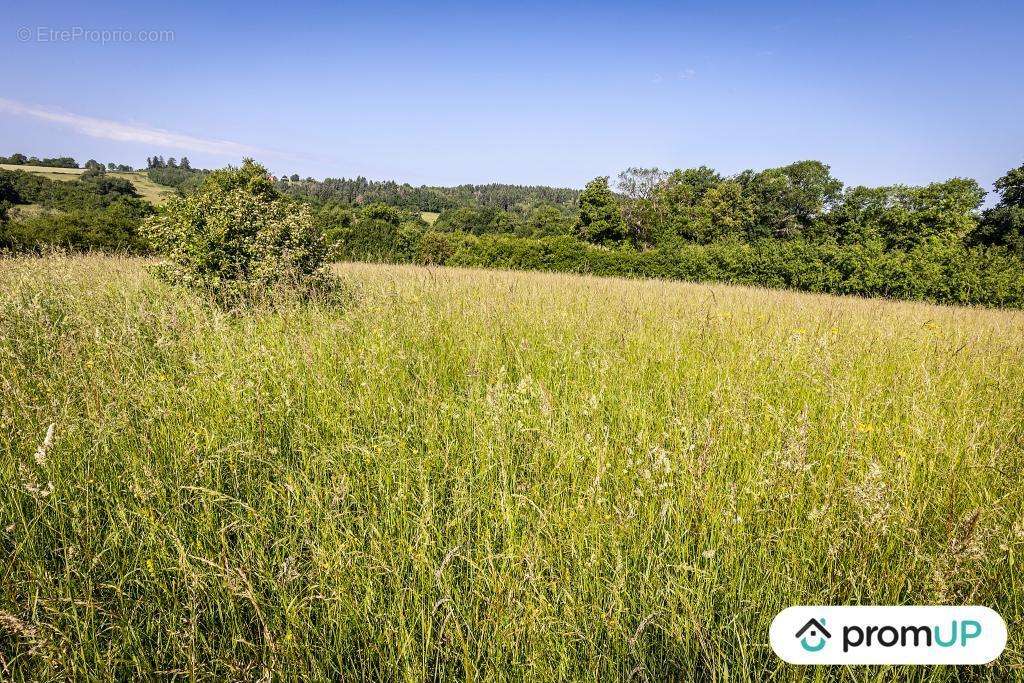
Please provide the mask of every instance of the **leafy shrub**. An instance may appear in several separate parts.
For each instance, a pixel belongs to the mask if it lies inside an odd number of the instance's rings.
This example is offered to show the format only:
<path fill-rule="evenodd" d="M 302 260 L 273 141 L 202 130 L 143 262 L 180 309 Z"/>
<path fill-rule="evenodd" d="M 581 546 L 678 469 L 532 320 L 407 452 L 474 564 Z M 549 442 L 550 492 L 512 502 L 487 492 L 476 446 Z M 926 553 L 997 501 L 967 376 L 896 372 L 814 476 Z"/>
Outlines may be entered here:
<path fill-rule="evenodd" d="M 137 197 L 139 196 L 134 186 L 130 180 L 123 178 L 108 176 L 101 168 L 99 171 L 93 170 L 88 171 L 81 177 L 81 182 L 91 187 L 92 191 L 100 195 L 110 195 L 132 197 Z"/>
<path fill-rule="evenodd" d="M 319 224 L 324 226 L 334 256 L 344 259 L 389 262 L 411 261 L 416 259 L 416 244 L 428 226 L 417 213 L 394 208 L 381 204 L 372 204 L 360 210 L 347 209 L 335 204 L 328 204 L 318 208 L 316 216 Z"/>
<path fill-rule="evenodd" d="M 432 227 L 436 230 L 450 232 L 461 232 L 478 235 L 490 233 L 509 233 L 514 232 L 521 227 L 519 220 L 508 212 L 493 206 L 487 206 L 469 205 L 456 208 L 442 213 Z"/>
<path fill-rule="evenodd" d="M 443 265 L 450 259 L 455 252 L 456 246 L 447 234 L 437 231 L 427 231 L 419 238 L 416 254 L 418 262 L 427 265 Z"/>
<path fill-rule="evenodd" d="M 318 229 L 310 210 L 285 198 L 276 191 L 265 168 L 248 159 L 238 168 L 230 168 L 209 174 L 195 193 L 171 200 L 161 213 L 147 221 L 144 228 L 154 247 L 169 258 L 157 271 L 168 282 L 203 290 L 231 301 L 298 286 L 305 294 L 330 282 L 324 269 L 327 246 L 322 231 Z"/>
<path fill-rule="evenodd" d="M 338 256 L 345 259 L 372 261 L 393 262 L 412 260 L 411 255 L 401 250 L 401 229 L 396 225 L 387 221 L 372 219 L 361 219 L 355 223 L 331 229 L 328 233 L 332 242 L 337 248 Z"/>
<path fill-rule="evenodd" d="M 406 213 L 399 209 L 382 203 L 373 203 L 363 207 L 360 213 L 363 220 L 374 221 L 381 221 L 395 225 L 401 223 L 404 218 Z"/>
<path fill-rule="evenodd" d="M 1000 201 L 993 207 L 985 211 L 977 230 L 970 237 L 971 241 L 978 244 L 1001 245 L 1024 257 L 1024 164 L 996 180 L 994 184 L 996 189 L 1001 195 Z"/>

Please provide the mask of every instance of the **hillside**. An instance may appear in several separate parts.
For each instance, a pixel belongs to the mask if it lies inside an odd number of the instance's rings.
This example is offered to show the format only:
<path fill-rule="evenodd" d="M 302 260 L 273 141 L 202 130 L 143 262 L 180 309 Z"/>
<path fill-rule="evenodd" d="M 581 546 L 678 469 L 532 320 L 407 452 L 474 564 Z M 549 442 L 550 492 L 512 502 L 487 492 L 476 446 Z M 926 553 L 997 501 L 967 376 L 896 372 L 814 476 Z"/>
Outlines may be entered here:
<path fill-rule="evenodd" d="M 157 184 L 150 180 L 144 172 L 127 172 L 107 171 L 108 176 L 129 180 L 135 187 L 137 192 L 145 199 L 155 205 L 161 205 L 176 193 L 173 188 L 165 187 Z M 0 164 L 0 169 L 14 171 L 22 171 L 42 176 L 53 180 L 68 181 L 77 179 L 84 173 L 86 169 L 74 168 L 60 168 L 41 166 L 6 164 Z"/>
<path fill-rule="evenodd" d="M 271 672 L 283 679 L 715 680 L 717 671 L 734 681 L 793 680 L 803 674 L 777 659 L 766 646 L 768 623 L 781 608 L 796 604 L 985 604 L 1011 624 L 1007 650 L 992 667 L 865 669 L 871 680 L 1008 680 L 1021 668 L 1024 591 L 1015 568 L 1024 550 L 1024 466 L 1020 414 L 1024 383 L 1024 314 L 715 286 L 549 274 L 352 264 L 338 267 L 348 293 L 340 306 L 289 304 L 235 315 L 152 279 L 146 261 L 90 256 L 0 261 L 0 418 L 0 539 L 7 555 L 0 614 L 17 636 L 4 647 L 17 679 L 149 679 L 171 671 L 197 679 L 250 679 Z M 817 680 L 849 680 L 848 669 L 819 670 Z"/>

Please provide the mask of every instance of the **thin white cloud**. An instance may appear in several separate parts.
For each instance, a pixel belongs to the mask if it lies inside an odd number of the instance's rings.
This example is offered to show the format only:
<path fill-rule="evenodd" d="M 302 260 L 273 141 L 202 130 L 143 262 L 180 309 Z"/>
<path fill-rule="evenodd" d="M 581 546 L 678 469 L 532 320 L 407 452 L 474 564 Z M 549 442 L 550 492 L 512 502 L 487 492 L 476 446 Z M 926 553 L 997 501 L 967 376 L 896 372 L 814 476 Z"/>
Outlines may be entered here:
<path fill-rule="evenodd" d="M 92 137 L 123 142 L 140 143 L 160 148 L 173 148 L 226 156 L 250 156 L 268 151 L 228 141 L 200 138 L 144 125 L 124 123 L 105 119 L 95 118 L 0 98 L 0 112 L 33 118 L 54 124 L 67 126 L 81 133 Z"/>
<path fill-rule="evenodd" d="M 678 73 L 677 78 L 680 80 L 693 80 L 697 74 L 695 69 L 691 68 L 686 68 Z"/>

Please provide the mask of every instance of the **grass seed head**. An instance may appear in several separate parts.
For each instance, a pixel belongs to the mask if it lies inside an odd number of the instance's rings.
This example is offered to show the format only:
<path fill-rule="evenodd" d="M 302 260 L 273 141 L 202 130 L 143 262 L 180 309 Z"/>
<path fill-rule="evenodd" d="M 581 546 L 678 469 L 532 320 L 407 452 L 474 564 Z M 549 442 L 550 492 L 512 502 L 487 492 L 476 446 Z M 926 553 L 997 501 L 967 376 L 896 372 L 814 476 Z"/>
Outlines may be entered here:
<path fill-rule="evenodd" d="M 45 467 L 49 451 L 53 443 L 56 424 L 52 422 L 48 427 L 43 441 L 35 452 L 34 457 L 35 461 L 40 468 Z"/>

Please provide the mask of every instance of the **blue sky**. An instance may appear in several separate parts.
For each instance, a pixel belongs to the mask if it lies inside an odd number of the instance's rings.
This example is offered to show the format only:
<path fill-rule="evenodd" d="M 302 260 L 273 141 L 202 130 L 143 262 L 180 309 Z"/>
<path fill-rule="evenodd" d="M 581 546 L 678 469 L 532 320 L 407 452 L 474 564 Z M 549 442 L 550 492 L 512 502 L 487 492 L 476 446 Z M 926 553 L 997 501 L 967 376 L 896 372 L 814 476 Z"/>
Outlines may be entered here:
<path fill-rule="evenodd" d="M 1024 2 L 919 2 L 513 3 L 350 3 L 310 2 L 240 3 L 185 2 L 105 4 L 101 2 L 7 3 L 0 19 L 0 59 L 4 74 L 0 103 L 0 154 L 64 155 L 141 165 L 147 155 L 188 156 L 198 166 L 219 166 L 252 154 L 275 171 L 322 177 L 358 175 L 433 184 L 492 181 L 580 186 L 595 175 L 612 175 L 629 166 L 686 167 L 707 164 L 727 173 L 814 158 L 831 164 L 835 175 L 849 184 L 923 183 L 959 175 L 976 178 L 989 189 L 994 178 L 1024 161 L 1024 61 L 1020 54 Z M 39 39 L 50 30 L 171 31 L 174 39 L 155 42 Z"/>

